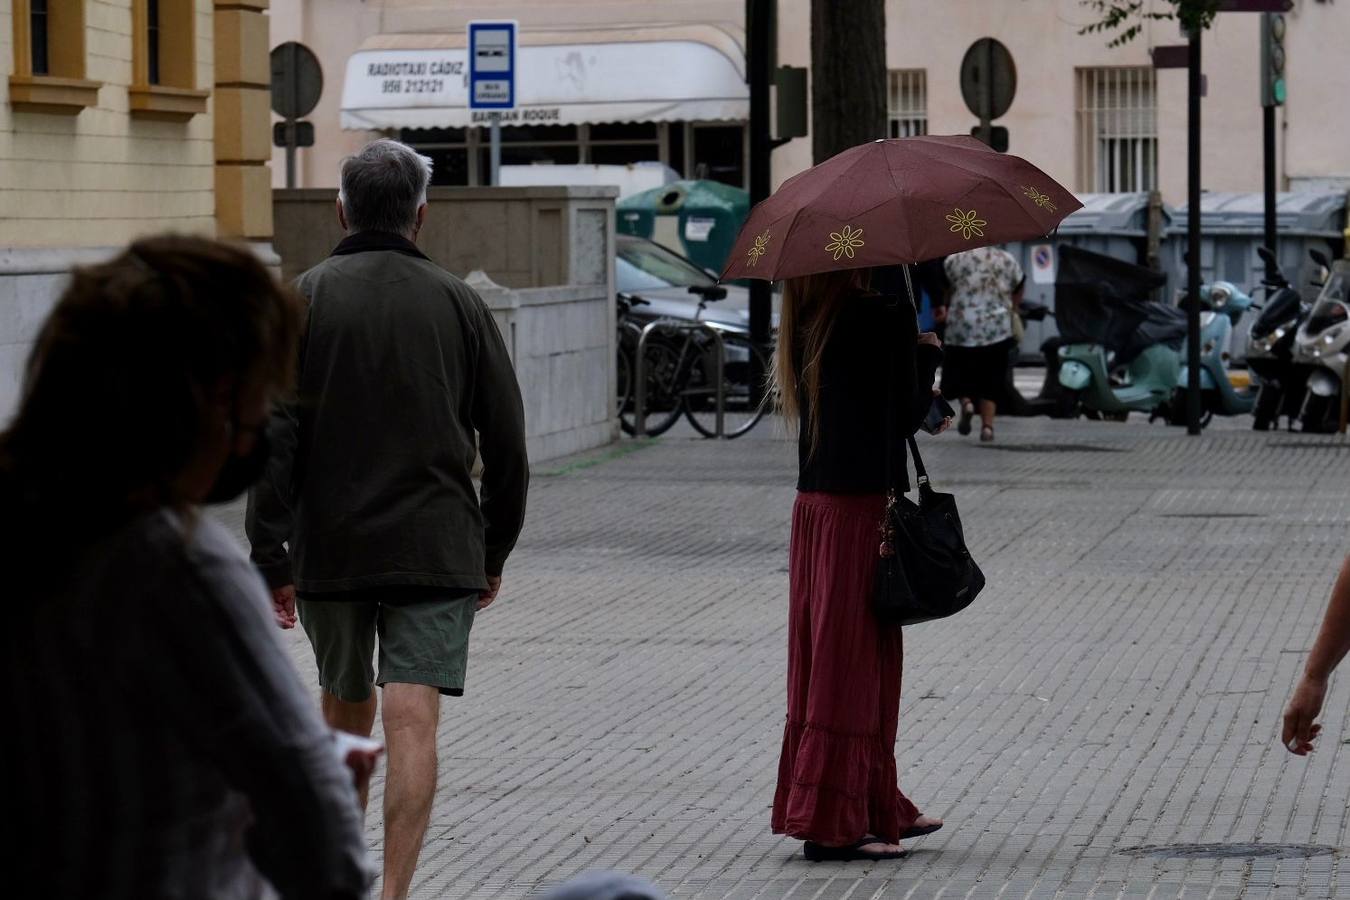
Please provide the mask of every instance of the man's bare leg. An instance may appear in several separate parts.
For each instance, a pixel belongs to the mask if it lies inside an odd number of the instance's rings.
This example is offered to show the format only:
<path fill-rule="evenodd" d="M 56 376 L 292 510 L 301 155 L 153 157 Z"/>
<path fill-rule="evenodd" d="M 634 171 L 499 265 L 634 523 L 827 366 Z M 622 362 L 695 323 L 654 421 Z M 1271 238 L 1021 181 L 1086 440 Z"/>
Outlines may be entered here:
<path fill-rule="evenodd" d="M 383 720 L 388 762 L 384 798 L 385 822 L 383 900 L 400 900 L 407 897 L 428 824 L 436 787 L 437 771 L 436 735 L 440 704 L 439 690 L 431 686 L 390 682 L 384 688 Z"/>
<path fill-rule="evenodd" d="M 335 729 L 367 737 L 371 735 L 378 704 L 378 698 L 373 685 L 368 700 L 356 702 L 345 701 L 326 691 L 322 693 L 321 705 L 322 713 L 327 724 Z M 359 789 L 359 799 L 361 808 L 364 814 L 368 800 L 369 784 L 368 782 Z"/>

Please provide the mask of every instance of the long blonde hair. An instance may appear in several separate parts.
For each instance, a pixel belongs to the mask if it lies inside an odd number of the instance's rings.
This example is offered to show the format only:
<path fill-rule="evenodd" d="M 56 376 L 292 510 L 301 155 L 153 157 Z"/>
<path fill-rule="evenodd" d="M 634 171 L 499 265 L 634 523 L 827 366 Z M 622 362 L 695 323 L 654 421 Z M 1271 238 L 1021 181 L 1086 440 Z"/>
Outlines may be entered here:
<path fill-rule="evenodd" d="M 820 437 L 820 418 L 818 413 L 821 385 L 821 363 L 824 351 L 842 304 L 848 295 L 867 289 L 870 279 L 870 269 L 853 269 L 808 275 L 785 280 L 773 379 L 779 409 L 789 426 L 800 428 L 804 416 L 807 421 L 811 454 L 817 449 Z"/>

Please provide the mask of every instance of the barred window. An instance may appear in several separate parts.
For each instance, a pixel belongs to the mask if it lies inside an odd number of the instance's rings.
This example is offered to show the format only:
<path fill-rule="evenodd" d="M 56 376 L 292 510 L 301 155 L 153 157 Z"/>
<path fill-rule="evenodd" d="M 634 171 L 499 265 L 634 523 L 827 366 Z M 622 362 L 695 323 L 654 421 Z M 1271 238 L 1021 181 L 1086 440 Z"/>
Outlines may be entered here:
<path fill-rule="evenodd" d="M 903 69 L 889 71 L 889 97 L 888 108 L 889 132 L 891 137 L 909 137 L 927 134 L 926 69 Z"/>
<path fill-rule="evenodd" d="M 1077 130 L 1076 153 L 1077 189 L 1083 192 L 1130 192 L 1154 190 L 1157 186 L 1158 154 L 1155 73 L 1151 67 L 1113 67 L 1109 68 L 1083 68 L 1076 71 Z"/>

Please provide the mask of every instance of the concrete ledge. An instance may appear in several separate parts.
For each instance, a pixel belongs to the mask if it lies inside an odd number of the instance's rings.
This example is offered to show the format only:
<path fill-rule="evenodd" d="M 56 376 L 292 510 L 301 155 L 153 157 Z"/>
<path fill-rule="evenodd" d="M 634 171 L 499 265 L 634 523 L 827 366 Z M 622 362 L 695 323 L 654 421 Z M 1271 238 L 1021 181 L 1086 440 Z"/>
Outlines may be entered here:
<path fill-rule="evenodd" d="M 51 274 L 64 274 L 76 266 L 93 264 L 107 260 L 120 251 L 122 247 L 47 248 L 0 247 L 0 276 Z"/>
<path fill-rule="evenodd" d="M 123 246 L 111 247 L 28 248 L 22 247 L 0 247 L 0 276 L 38 275 L 43 274 L 63 274 L 78 266 L 100 263 L 121 252 Z M 264 265 L 274 270 L 279 268 L 281 260 L 269 241 L 245 241 L 246 245 Z"/>
<path fill-rule="evenodd" d="M 560 186 L 476 187 L 433 187 L 428 190 L 428 201 L 433 204 L 439 200 L 478 200 L 495 201 L 518 200 L 584 200 L 588 199 L 601 200 L 618 198 L 618 187 L 583 185 L 576 186 L 558 185 Z M 336 197 L 337 187 L 327 188 L 273 189 L 274 203 L 311 203 L 317 200 L 331 204 Z"/>

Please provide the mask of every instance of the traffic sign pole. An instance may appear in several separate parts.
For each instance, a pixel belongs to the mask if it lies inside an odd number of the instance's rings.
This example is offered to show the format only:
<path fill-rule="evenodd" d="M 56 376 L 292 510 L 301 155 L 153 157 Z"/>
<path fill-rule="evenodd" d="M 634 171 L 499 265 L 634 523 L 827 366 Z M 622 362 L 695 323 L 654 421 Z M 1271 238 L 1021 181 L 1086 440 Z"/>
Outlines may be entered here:
<path fill-rule="evenodd" d="M 468 24 L 469 50 L 469 105 L 471 110 L 487 110 L 489 122 L 489 183 L 494 186 L 500 185 L 501 113 L 516 107 L 517 40 L 518 26 L 515 21 L 473 21 Z"/>
<path fill-rule="evenodd" d="M 289 115 L 286 119 L 286 188 L 293 189 L 296 185 L 296 119 Z M 298 44 L 292 42 L 286 47 L 288 69 L 293 72 L 298 70 Z M 293 78 L 289 84 L 290 92 L 290 108 L 295 110 L 299 105 L 299 78 Z"/>
<path fill-rule="evenodd" d="M 490 185 L 495 186 L 500 186 L 500 169 L 501 137 L 500 118 L 499 114 L 494 113 L 491 118 L 490 131 L 490 148 L 489 152 L 490 168 Z"/>
<path fill-rule="evenodd" d="M 273 131 L 273 143 L 285 149 L 287 189 L 296 187 L 296 151 L 298 147 L 313 145 L 313 128 L 301 119 L 315 108 L 322 92 L 323 79 L 321 67 L 313 52 L 299 42 L 284 42 L 272 50 L 270 55 L 271 73 L 271 109 L 284 120 Z M 303 140 L 300 126 L 305 126 Z"/>
<path fill-rule="evenodd" d="M 1188 245 L 1187 260 L 1188 376 L 1186 410 L 1188 433 L 1195 436 L 1201 433 L 1200 323 L 1201 205 L 1201 31 L 1197 27 L 1189 35 L 1188 158 Z"/>

